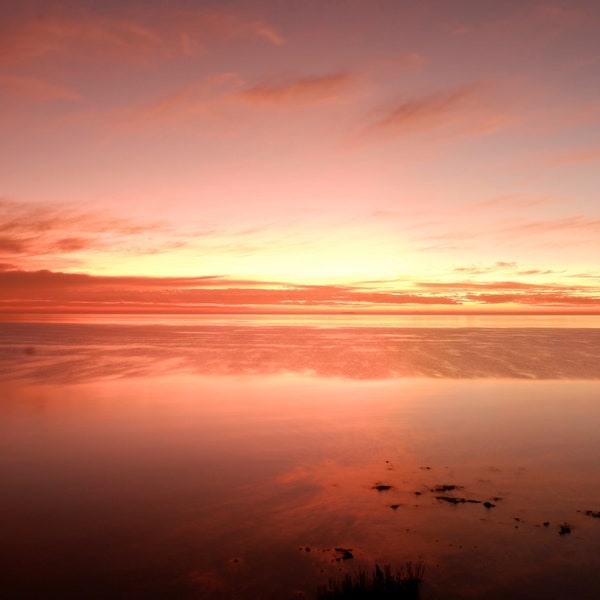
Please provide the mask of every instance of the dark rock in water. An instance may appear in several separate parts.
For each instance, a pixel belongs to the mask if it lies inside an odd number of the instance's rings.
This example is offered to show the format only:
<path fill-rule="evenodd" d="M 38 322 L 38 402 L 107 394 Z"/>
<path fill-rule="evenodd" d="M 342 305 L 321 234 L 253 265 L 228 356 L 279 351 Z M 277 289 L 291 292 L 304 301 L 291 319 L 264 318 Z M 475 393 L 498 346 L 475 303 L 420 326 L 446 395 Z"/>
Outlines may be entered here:
<path fill-rule="evenodd" d="M 447 502 L 453 504 L 457 504 L 461 503 L 461 499 L 453 497 L 443 496 L 436 496 L 436 499 Z"/>
<path fill-rule="evenodd" d="M 559 535 L 563 535 L 570 534 L 571 532 L 571 527 L 566 523 L 560 525 L 559 534 Z"/>
<path fill-rule="evenodd" d="M 390 509 L 391 507 L 394 511 L 395 510 L 401 505 L 397 504 L 394 504 L 390 505 Z"/>
<path fill-rule="evenodd" d="M 311 552 L 311 548 L 307 546 L 305 549 L 305 552 Z"/>
<path fill-rule="evenodd" d="M 489 509 L 495 507 L 496 505 L 488 501 L 487 501 L 483 503 L 483 505 L 484 507 Z"/>
<path fill-rule="evenodd" d="M 381 484 L 377 484 L 371 489 L 374 489 L 378 491 L 387 491 L 391 489 L 393 487 L 390 485 Z"/>
<path fill-rule="evenodd" d="M 550 524 L 550 522 L 546 521 L 547 522 L 543 522 L 543 525 L 544 527 L 548 527 Z"/>
<path fill-rule="evenodd" d="M 423 470 L 431 470 L 431 467 L 429 466 L 421 466 L 420 469 Z"/>
<path fill-rule="evenodd" d="M 600 518 L 600 511 L 595 511 L 587 510 L 586 509 L 585 514 L 594 518 Z"/>
<path fill-rule="evenodd" d="M 353 549 L 347 549 L 340 547 L 339 547 L 334 550 L 339 553 L 340 553 L 340 556 L 335 560 L 346 560 L 353 559 L 354 557 L 351 551 Z"/>
<path fill-rule="evenodd" d="M 460 504 L 469 503 L 478 504 L 482 501 L 474 499 L 460 498 L 447 496 L 436 496 L 436 499 L 447 502 L 453 504 Z"/>
<path fill-rule="evenodd" d="M 417 491 L 413 493 L 417 496 L 423 495 L 422 494 L 422 492 L 418 491 Z"/>
<path fill-rule="evenodd" d="M 430 491 L 435 492 L 444 492 L 451 491 L 459 489 L 462 489 L 461 486 L 456 485 L 452 484 L 448 485 L 449 484 L 443 484 L 445 485 L 440 485 L 436 486 L 433 490 Z"/>

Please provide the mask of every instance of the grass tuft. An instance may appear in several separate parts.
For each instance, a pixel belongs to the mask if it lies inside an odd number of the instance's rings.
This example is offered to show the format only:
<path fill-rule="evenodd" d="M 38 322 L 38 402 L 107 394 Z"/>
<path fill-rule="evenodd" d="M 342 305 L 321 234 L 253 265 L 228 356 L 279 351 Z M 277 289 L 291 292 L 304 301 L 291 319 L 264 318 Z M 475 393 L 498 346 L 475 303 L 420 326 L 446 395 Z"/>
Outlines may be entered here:
<path fill-rule="evenodd" d="M 424 573 L 424 564 L 420 562 L 415 563 L 409 562 L 399 570 L 392 571 L 390 565 L 385 565 L 383 569 L 376 565 L 374 571 L 370 573 L 362 570 L 352 575 L 346 575 L 344 579 L 340 581 L 329 580 L 328 585 L 319 589 L 317 599 L 324 600 L 371 599 L 418 600 Z"/>

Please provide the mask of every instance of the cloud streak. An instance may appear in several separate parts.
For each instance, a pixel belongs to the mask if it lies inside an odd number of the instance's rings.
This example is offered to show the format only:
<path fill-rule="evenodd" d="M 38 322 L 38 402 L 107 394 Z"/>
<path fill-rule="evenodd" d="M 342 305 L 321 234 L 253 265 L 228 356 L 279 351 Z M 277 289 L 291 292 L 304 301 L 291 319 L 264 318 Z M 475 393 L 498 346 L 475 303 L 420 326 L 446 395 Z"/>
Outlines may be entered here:
<path fill-rule="evenodd" d="M 19 257 L 28 258 L 38 256 L 76 253 L 83 250 L 112 249 L 124 249 L 135 243 L 137 239 L 150 233 L 165 232 L 167 228 L 164 223 L 153 223 L 141 224 L 128 219 L 111 216 L 101 212 L 81 211 L 67 205 L 50 207 L 42 205 L 4 200 L 0 200 L 0 256 L 6 259 L 15 260 Z"/>
<path fill-rule="evenodd" d="M 0 64 L 13 65 L 57 57 L 71 61 L 91 60 L 102 62 L 141 60 L 152 58 L 170 59 L 176 56 L 202 55 L 212 45 L 242 39 L 257 39 L 275 46 L 284 45 L 284 40 L 280 33 L 265 21 L 248 17 L 232 10 L 205 10 L 185 11 L 167 8 L 148 10 L 132 7 L 126 7 L 114 14 L 87 11 L 83 8 L 64 10 L 61 3 L 51 3 L 42 11 L 23 10 L 12 16 L 4 19 L 0 32 Z"/>
<path fill-rule="evenodd" d="M 36 77 L 4 74 L 0 74 L 0 97 L 4 96 L 6 98 L 19 101 L 42 102 L 53 100 L 81 100 L 82 96 L 78 93 L 66 87 L 52 83 Z"/>
<path fill-rule="evenodd" d="M 247 88 L 239 93 L 238 97 L 247 102 L 277 104 L 293 102 L 320 101 L 325 101 L 337 98 L 340 89 L 349 83 L 352 79 L 349 74 L 341 72 L 327 75 L 302 77 L 275 83 L 262 83 Z"/>
<path fill-rule="evenodd" d="M 0 311 L 11 312 L 41 311 L 46 312 L 150 312 L 154 313 L 269 312 L 382 312 L 436 310 L 477 310 L 483 307 L 511 304 L 524 307 L 538 306 L 568 309 L 582 306 L 600 311 L 600 289 L 596 286 L 572 288 L 559 285 L 543 285 L 503 281 L 486 283 L 460 282 L 422 282 L 408 288 L 382 291 L 359 285 L 297 285 L 285 282 L 237 279 L 219 275 L 171 278 L 167 277 L 98 276 L 47 271 L 25 271 L 10 269 L 0 271 Z"/>

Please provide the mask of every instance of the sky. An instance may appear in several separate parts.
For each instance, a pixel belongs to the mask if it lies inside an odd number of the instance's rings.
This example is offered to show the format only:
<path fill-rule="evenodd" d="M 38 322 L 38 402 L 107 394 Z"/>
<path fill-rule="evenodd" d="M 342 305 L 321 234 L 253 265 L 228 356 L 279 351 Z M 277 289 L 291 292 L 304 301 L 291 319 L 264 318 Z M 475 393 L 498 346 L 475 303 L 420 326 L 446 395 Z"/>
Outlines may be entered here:
<path fill-rule="evenodd" d="M 600 312 L 600 4 L 595 0 L 405 0 L 37 1 L 2 2 L 0 9 L 0 312 L 184 312 L 273 311 L 539 311 Z"/>

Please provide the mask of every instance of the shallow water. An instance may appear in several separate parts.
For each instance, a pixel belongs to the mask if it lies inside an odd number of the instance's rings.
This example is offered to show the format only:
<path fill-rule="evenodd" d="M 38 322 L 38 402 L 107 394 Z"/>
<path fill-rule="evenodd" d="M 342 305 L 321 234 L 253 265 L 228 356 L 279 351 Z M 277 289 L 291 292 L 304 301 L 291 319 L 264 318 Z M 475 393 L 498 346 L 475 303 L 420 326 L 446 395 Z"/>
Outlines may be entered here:
<path fill-rule="evenodd" d="M 507 326 L 464 327 L 381 324 L 271 322 L 249 321 L 162 324 L 0 323 L 0 469 L 3 489 L 0 498 L 0 597 L 310 598 L 327 579 L 376 563 L 400 566 L 407 560 L 423 560 L 426 566 L 423 598 L 596 598 L 600 585 L 600 520 L 584 512 L 600 510 L 600 331 L 597 327 Z M 449 504 L 437 495 L 493 502 L 494 508 L 475 503 Z M 352 549 L 353 560 L 340 560 L 339 547 Z M 449 493 L 432 491 L 438 485 L 459 485 Z M 569 523 L 572 533 L 559 536 L 560 524 Z M 392 486 L 387 492 L 373 489 L 378 483 Z"/>

